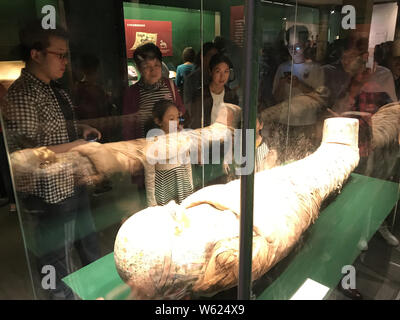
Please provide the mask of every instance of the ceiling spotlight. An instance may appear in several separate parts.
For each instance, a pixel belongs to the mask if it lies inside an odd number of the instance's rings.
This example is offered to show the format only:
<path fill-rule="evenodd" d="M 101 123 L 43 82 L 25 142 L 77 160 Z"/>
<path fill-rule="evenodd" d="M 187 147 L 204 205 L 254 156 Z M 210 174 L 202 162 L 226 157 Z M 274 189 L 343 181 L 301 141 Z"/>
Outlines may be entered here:
<path fill-rule="evenodd" d="M 333 14 L 335 13 L 335 10 L 331 10 L 330 13 Z"/>

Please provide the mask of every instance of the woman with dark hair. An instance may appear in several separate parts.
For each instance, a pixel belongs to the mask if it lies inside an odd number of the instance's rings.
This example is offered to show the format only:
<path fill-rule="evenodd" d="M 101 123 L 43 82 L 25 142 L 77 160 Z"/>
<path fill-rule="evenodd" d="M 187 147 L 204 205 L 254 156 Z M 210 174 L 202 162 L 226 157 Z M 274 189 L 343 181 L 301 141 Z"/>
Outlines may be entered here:
<path fill-rule="evenodd" d="M 202 104 L 201 89 L 197 90 L 192 104 L 189 105 L 188 113 L 191 120 L 190 123 L 190 127 L 194 129 L 207 126 L 215 122 L 219 111 L 222 107 L 223 103 L 227 103 L 238 104 L 238 97 L 235 92 L 228 87 L 227 83 L 229 79 L 230 71 L 233 67 L 229 58 L 221 54 L 216 54 L 210 60 L 208 69 L 209 77 L 208 85 L 204 89 L 204 114 L 203 111 Z M 204 122 L 201 121 L 204 116 Z"/>
<path fill-rule="evenodd" d="M 128 88 L 124 96 L 123 111 L 123 136 L 124 140 L 128 140 L 140 138 L 144 138 L 145 134 L 144 127 L 147 121 L 152 118 L 152 110 L 155 102 L 161 99 L 167 99 L 173 101 L 177 106 L 182 115 L 186 112 L 176 86 L 172 80 L 162 77 L 162 54 L 159 48 L 152 43 L 147 43 L 134 50 L 133 58 L 137 68 L 141 76 L 139 81 Z"/>

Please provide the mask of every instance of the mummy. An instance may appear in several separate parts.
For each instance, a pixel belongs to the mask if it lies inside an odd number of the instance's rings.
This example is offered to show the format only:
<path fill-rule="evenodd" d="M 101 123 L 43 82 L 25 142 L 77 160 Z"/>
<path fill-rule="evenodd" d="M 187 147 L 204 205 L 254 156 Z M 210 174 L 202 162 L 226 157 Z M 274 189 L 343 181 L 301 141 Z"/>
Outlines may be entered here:
<path fill-rule="evenodd" d="M 277 133 L 280 129 L 275 127 L 273 123 L 291 123 L 291 119 L 302 119 L 314 114 L 321 114 L 327 106 L 329 92 L 326 87 L 319 87 L 313 92 L 296 96 L 292 98 L 262 111 L 261 118 L 265 122 L 263 134 L 273 144 L 285 144 L 280 140 L 287 132 L 281 132 Z M 400 144 L 400 106 L 399 102 L 394 102 L 381 107 L 376 113 L 371 116 L 371 120 L 372 140 L 371 144 L 372 148 L 380 152 L 386 148 L 395 146 Z M 289 150 L 289 160 L 298 160 L 298 154 L 309 153 L 308 149 L 313 149 L 308 146 L 306 141 L 299 141 L 299 147 L 302 151 L 297 153 L 294 149 L 298 146 L 291 146 L 291 150 Z M 319 127 L 317 123 L 314 129 L 318 132 Z M 279 152 L 286 152 L 284 149 Z M 280 145 L 278 149 L 283 149 Z"/>
<path fill-rule="evenodd" d="M 372 115 L 371 119 L 372 123 L 372 148 L 384 148 L 393 145 L 400 145 L 400 106 L 399 102 L 395 102 L 386 105 L 380 108 L 376 113 Z"/>
<path fill-rule="evenodd" d="M 210 296 L 237 285 L 238 278 L 240 192 L 240 181 L 236 180 L 226 184 L 206 187 L 192 194 L 179 205 L 172 202 L 163 207 L 151 207 L 143 210 L 130 217 L 121 227 L 115 240 L 114 255 L 117 270 L 122 279 L 132 287 L 132 298 L 143 299 L 178 299 L 190 296 Z M 317 219 L 321 203 L 331 194 L 340 189 L 359 162 L 358 139 L 358 119 L 333 118 L 325 121 L 324 134 L 322 144 L 316 152 L 303 159 L 285 166 L 278 167 L 255 174 L 254 189 L 254 213 L 252 279 L 256 280 L 288 254 L 305 230 Z"/>
<path fill-rule="evenodd" d="M 311 117 L 321 112 L 326 105 L 329 93 L 329 90 L 325 87 L 321 86 L 311 93 L 298 95 L 293 97 L 278 104 L 274 106 L 268 108 L 262 111 L 261 115 L 261 119 L 265 122 L 271 122 L 290 123 L 290 119 L 294 118 L 299 119 Z"/>
<path fill-rule="evenodd" d="M 264 124 L 262 134 L 270 146 L 278 151 L 278 157 L 282 163 L 298 160 L 307 156 L 316 150 L 319 145 L 322 138 L 322 130 L 323 122 L 318 120 L 327 106 L 329 91 L 326 87 L 320 86 L 315 91 L 305 94 L 300 94 L 271 107 L 266 108 L 261 112 L 260 117 Z M 289 132 L 285 124 L 293 125 L 297 123 L 304 123 L 309 124 L 313 123 L 312 135 L 310 132 L 306 133 L 297 131 L 290 139 L 286 139 Z M 290 132 L 295 128 L 291 127 Z M 309 138 L 314 135 L 316 138 Z M 299 127 L 303 129 L 303 125 Z"/>
<path fill-rule="evenodd" d="M 145 139 L 115 142 L 102 144 L 93 142 L 73 148 L 68 153 L 56 154 L 45 147 L 19 150 L 10 155 L 17 191 L 29 193 L 39 184 L 41 177 L 52 175 L 65 175 L 69 173 L 73 174 L 77 183 L 85 185 L 98 183 L 105 179 L 115 178 L 140 174 L 143 170 L 147 152 L 155 143 L 155 138 Z M 215 123 L 205 128 L 164 135 L 157 140 L 157 145 L 167 145 L 172 154 L 178 154 L 182 148 L 201 151 L 206 146 L 215 142 L 222 143 L 231 137 L 239 122 L 241 113 L 240 107 L 226 103 L 219 114 Z"/>

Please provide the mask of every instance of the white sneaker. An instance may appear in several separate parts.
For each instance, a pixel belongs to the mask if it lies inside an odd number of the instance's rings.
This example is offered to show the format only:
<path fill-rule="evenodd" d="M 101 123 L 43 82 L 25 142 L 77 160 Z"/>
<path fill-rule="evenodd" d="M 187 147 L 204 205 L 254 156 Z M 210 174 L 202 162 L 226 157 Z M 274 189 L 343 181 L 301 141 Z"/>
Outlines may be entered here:
<path fill-rule="evenodd" d="M 387 244 L 394 247 L 399 245 L 399 240 L 391 233 L 386 225 L 381 225 L 379 229 L 379 232 L 381 235 L 385 240 Z"/>

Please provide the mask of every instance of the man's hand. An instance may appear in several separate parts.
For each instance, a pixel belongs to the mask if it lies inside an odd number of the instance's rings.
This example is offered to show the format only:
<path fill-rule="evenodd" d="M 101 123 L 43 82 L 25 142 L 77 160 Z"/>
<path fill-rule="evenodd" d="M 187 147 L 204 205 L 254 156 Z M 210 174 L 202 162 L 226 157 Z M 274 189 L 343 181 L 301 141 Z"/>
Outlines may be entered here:
<path fill-rule="evenodd" d="M 88 137 L 92 138 L 90 140 L 94 139 L 91 137 L 96 137 L 98 141 L 99 140 L 100 140 L 102 136 L 100 131 L 88 125 L 82 124 L 78 125 L 81 127 L 82 131 L 83 138 L 88 141 Z"/>

